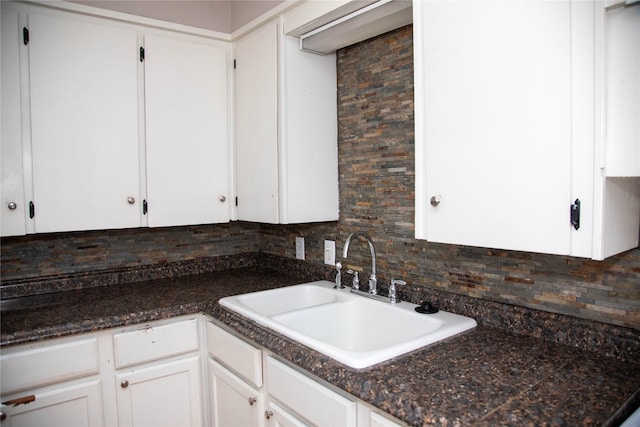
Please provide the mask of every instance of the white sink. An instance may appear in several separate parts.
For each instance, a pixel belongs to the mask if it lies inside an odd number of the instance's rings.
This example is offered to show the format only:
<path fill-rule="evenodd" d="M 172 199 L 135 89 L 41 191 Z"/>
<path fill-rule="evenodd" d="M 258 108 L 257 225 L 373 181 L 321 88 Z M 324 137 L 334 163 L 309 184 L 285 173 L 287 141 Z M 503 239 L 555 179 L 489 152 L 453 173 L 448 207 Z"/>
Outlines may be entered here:
<path fill-rule="evenodd" d="M 344 301 L 344 296 L 342 292 L 337 292 L 331 287 L 319 285 L 324 282 L 313 282 L 315 283 L 304 284 L 269 290 L 250 293 L 221 299 L 219 303 L 229 308 L 252 319 L 257 320 L 255 316 L 266 317 L 270 317 L 282 313 L 303 309 L 314 306 L 336 302 L 342 298 Z"/>
<path fill-rule="evenodd" d="M 333 283 L 326 280 L 304 284 L 224 298 L 219 301 L 221 305 L 341 362 L 353 368 L 364 368 L 441 340 L 475 327 L 477 322 L 471 318 L 442 311 L 434 314 L 420 314 L 414 311 L 416 305 L 405 302 L 390 304 L 350 293 L 350 288 L 341 290 L 333 289 Z"/>

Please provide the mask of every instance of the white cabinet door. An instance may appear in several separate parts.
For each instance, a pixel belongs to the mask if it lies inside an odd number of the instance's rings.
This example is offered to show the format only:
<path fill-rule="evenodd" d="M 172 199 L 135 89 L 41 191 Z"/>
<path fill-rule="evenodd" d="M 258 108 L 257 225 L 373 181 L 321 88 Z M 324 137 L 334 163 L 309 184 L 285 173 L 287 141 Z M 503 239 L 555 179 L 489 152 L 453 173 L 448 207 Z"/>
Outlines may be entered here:
<path fill-rule="evenodd" d="M 275 20 L 239 40 L 235 46 L 236 66 L 235 76 L 236 100 L 236 182 L 238 199 L 237 216 L 242 220 L 269 223 L 279 223 L 278 145 L 278 42 L 279 22 Z"/>
<path fill-rule="evenodd" d="M 2 22 L 1 27 L 1 119 L 1 195 L 0 216 L 1 236 L 25 235 L 26 231 L 26 215 L 28 210 L 25 204 L 24 190 L 22 136 L 19 53 L 20 37 L 18 22 L 18 13 L 13 10 L 3 8 L 1 15 Z"/>
<path fill-rule="evenodd" d="M 211 421 L 214 427 L 252 426 L 258 427 L 264 424 L 263 412 L 264 406 L 262 393 L 250 386 L 213 359 L 209 359 L 209 369 Z"/>
<path fill-rule="evenodd" d="M 102 410 L 101 386 L 98 379 L 78 384 L 66 385 L 59 385 L 34 391 L 35 400 L 29 403 L 15 406 L 3 405 L 2 412 L 8 417 L 2 421 L 2 427 L 39 427 L 43 426 L 62 427 L 96 427 L 104 425 Z M 8 400 L 16 398 L 11 396 Z M 7 398 L 3 395 L 3 401 Z"/>
<path fill-rule="evenodd" d="M 152 227 L 229 222 L 229 181 L 227 88 L 227 50 L 221 46 L 166 37 L 147 35 L 145 39 L 145 95 L 148 216 L 148 225 Z"/>
<path fill-rule="evenodd" d="M 157 427 L 168 426 L 199 426 L 203 424 L 201 397 L 200 360 L 198 356 L 164 363 L 120 373 L 116 375 L 118 391 L 117 396 L 118 417 L 120 427 L 131 426 L 152 426 Z"/>
<path fill-rule="evenodd" d="M 377 409 L 374 409 L 369 406 L 362 403 L 358 402 L 357 411 L 358 427 L 395 427 L 406 426 L 406 423 L 399 420 L 395 419 L 390 415 L 384 413 Z"/>
<path fill-rule="evenodd" d="M 338 220 L 339 206 L 337 132 L 337 82 L 335 53 L 323 56 L 299 50 L 299 39 L 283 35 L 283 83 L 280 88 L 282 102 L 280 119 L 282 132 L 280 143 L 281 178 L 280 223 L 291 223 Z"/>
<path fill-rule="evenodd" d="M 357 417 L 357 406 L 356 402 L 341 395 L 279 361 L 270 356 L 265 356 L 264 361 L 266 391 L 270 400 L 275 400 L 288 408 L 302 419 L 306 420 L 315 425 L 356 425 Z"/>
<path fill-rule="evenodd" d="M 281 21 L 275 20 L 236 42 L 236 119 L 238 219 L 269 223 L 296 223 L 338 220 L 338 199 L 336 72 L 335 55 L 322 56 L 301 51 L 298 46 L 298 40 L 284 35 Z"/>
<path fill-rule="evenodd" d="M 483 2 L 421 2 L 417 12 L 416 71 L 416 236 L 435 242 L 560 254 L 568 254 L 571 248 L 570 207 L 572 202 L 571 183 L 572 126 L 572 71 L 571 2 Z"/>
<path fill-rule="evenodd" d="M 70 14 L 49 15 L 34 13 L 29 15 L 29 44 L 34 201 L 35 205 L 35 232 L 46 232 L 133 227 L 140 225 L 139 174 L 138 159 L 137 36 L 134 31 L 108 25 L 108 21 L 101 21 L 77 18 Z"/>
<path fill-rule="evenodd" d="M 606 135 L 605 174 L 609 176 L 628 177 L 640 177 L 640 10 L 636 7 L 616 7 L 607 11 L 605 20 L 606 58 Z"/>
<path fill-rule="evenodd" d="M 293 415 L 273 401 L 269 401 L 265 413 L 265 417 L 267 421 L 267 427 L 304 427 L 308 425 L 298 419 Z"/>

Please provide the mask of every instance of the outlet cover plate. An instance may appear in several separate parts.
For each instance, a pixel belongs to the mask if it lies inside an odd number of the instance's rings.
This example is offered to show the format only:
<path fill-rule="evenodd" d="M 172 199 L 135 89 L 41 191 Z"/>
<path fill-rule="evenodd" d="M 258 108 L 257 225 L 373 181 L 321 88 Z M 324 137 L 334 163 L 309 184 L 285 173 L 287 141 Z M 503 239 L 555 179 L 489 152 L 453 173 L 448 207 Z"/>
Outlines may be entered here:
<path fill-rule="evenodd" d="M 296 237 L 295 239 L 296 255 L 296 259 L 303 260 L 305 260 L 305 254 L 304 237 Z"/>
<path fill-rule="evenodd" d="M 335 241 L 331 240 L 324 240 L 324 263 L 328 265 L 335 265 L 335 258 L 336 250 Z"/>

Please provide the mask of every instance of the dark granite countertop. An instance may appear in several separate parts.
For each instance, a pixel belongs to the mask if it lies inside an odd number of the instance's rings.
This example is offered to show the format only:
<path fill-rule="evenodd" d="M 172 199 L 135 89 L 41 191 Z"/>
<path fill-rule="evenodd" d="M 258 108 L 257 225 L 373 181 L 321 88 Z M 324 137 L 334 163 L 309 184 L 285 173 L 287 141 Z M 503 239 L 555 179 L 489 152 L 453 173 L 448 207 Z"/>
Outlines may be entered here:
<path fill-rule="evenodd" d="M 473 330 L 372 367 L 360 370 L 352 369 L 220 307 L 216 301 L 225 296 L 299 283 L 300 279 L 271 270 L 253 267 L 176 278 L 61 292 L 2 301 L 0 342 L 3 346 L 145 322 L 199 312 L 213 316 L 217 322 L 339 388 L 413 425 L 440 426 L 578 426 L 617 425 L 640 400 L 640 363 L 617 359 L 531 337 L 511 334 L 503 330 L 480 326 Z"/>

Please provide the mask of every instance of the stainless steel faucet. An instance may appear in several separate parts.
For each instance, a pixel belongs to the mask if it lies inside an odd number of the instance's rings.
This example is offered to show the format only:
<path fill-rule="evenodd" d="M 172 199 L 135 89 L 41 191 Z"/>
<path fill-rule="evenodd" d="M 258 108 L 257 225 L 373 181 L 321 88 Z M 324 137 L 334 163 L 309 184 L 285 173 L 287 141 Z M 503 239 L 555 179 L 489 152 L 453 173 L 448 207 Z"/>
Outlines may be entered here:
<path fill-rule="evenodd" d="M 370 237 L 366 233 L 362 232 L 354 232 L 349 235 L 346 240 L 344 245 L 343 254 L 343 259 L 347 259 L 348 252 L 352 239 L 359 237 L 365 240 L 368 244 L 371 255 L 371 273 L 369 281 L 369 293 L 375 295 L 377 294 L 377 287 L 376 264 L 376 254 L 374 245 Z"/>

